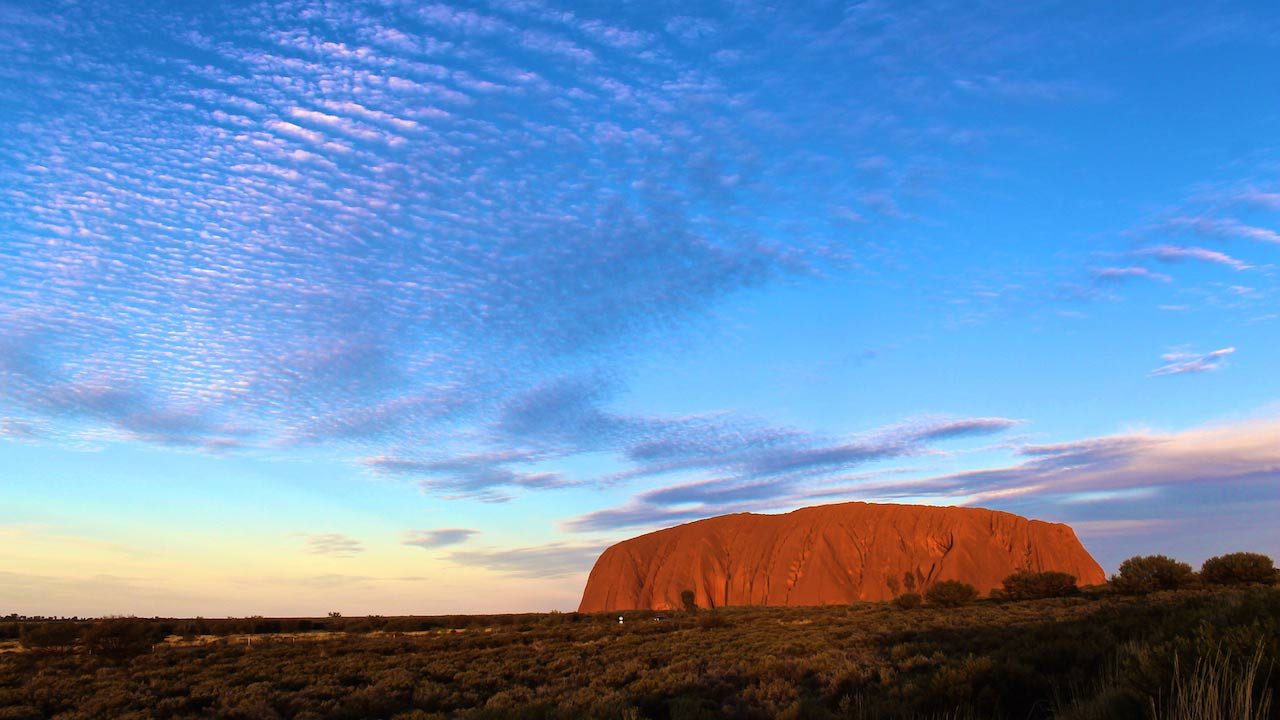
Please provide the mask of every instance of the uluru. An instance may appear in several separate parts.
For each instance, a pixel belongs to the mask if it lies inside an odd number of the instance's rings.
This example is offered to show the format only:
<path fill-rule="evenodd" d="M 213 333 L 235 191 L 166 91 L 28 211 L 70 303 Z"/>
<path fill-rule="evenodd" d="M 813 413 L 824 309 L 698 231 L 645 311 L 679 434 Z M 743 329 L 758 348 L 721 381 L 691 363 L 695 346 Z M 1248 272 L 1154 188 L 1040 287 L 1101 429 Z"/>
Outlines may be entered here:
<path fill-rule="evenodd" d="M 1010 513 L 979 508 L 942 507 L 852 502 L 802 508 L 785 514 L 740 513 L 709 518 L 653 532 L 615 544 L 604 551 L 590 573 L 579 610 L 589 612 L 640 609 L 665 610 L 682 607 L 682 592 L 693 591 L 696 604 L 703 608 L 743 605 L 799 606 L 887 600 L 903 592 L 924 590 L 939 580 L 957 580 L 971 584 L 984 594 L 1000 586 L 1004 578 L 1018 571 L 1061 571 L 1075 576 L 1080 585 L 1102 584 L 1106 575 L 1068 525 L 1029 519 Z"/>

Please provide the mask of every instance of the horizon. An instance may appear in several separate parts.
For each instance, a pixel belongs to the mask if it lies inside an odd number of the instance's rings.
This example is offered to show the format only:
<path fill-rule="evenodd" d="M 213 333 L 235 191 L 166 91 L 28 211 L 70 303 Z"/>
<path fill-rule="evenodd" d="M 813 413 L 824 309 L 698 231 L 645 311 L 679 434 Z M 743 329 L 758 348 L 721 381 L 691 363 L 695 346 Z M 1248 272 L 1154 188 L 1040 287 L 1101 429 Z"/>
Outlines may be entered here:
<path fill-rule="evenodd" d="M 574 611 L 596 556 L 617 541 L 706 517 L 854 501 L 986 508 L 1068 525 L 1109 575 L 1128 556 L 1161 553 L 1192 563 L 1240 549 L 1280 556 L 1280 282 L 1279 7 L 1262 1 L 1197 6 L 1076 4 L 717 3 L 405 2 L 401 0 L 82 4 L 0 1 L 0 279 L 0 616 L 289 617 Z"/>

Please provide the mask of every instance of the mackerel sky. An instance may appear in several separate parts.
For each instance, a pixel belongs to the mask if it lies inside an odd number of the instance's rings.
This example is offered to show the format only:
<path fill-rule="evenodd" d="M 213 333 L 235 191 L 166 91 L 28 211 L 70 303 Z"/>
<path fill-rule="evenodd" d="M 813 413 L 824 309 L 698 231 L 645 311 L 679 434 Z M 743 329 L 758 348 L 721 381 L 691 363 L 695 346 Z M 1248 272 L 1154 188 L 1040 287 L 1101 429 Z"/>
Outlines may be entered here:
<path fill-rule="evenodd" d="M 614 540 L 705 516 L 853 500 L 985 506 L 1070 524 L 1107 569 L 1134 553 L 1164 552 L 1193 562 L 1227 550 L 1280 551 L 1280 305 L 1280 8 L 1273 2 L 614 3 L 335 1 L 0 3 L 0 614 L 206 614 L 430 613 L 573 609 L 596 553 Z"/>

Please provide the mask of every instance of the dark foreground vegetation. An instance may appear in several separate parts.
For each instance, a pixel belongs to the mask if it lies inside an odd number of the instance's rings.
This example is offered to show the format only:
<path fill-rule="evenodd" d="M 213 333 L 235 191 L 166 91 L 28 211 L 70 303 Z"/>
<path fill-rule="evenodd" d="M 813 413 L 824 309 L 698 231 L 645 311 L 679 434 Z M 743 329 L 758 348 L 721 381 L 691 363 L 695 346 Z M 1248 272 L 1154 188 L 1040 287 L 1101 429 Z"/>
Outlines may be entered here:
<path fill-rule="evenodd" d="M 1167 566 L 1168 558 L 1138 558 L 1120 587 L 1077 589 L 1060 577 L 1031 575 L 1011 578 L 995 598 L 974 600 L 960 587 L 916 596 L 913 601 L 804 608 L 731 608 L 671 613 L 629 612 L 619 616 L 564 614 L 411 618 L 48 621 L 0 620 L 0 635 L 10 648 L 0 654 L 0 718 L 398 718 L 978 718 L 1099 720 L 1137 718 L 1275 720 L 1280 714 L 1271 698 L 1280 676 L 1280 588 L 1251 561 L 1217 568 L 1209 579 Z"/>

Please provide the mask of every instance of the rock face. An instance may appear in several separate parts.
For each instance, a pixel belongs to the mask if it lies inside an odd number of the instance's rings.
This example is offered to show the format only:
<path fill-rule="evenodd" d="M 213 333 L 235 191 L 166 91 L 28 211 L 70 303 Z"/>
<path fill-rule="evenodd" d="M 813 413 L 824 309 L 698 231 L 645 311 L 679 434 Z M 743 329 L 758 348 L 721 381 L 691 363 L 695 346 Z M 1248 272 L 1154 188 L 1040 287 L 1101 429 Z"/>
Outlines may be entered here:
<path fill-rule="evenodd" d="M 680 609 L 682 591 L 692 590 L 699 608 L 733 605 L 803 605 L 842 604 L 860 600 L 887 600 L 914 587 L 919 592 L 938 580 L 959 580 L 973 585 L 983 594 L 1001 585 L 1003 578 L 1019 570 L 1058 571 L 1073 574 L 1082 586 L 1105 582 L 1105 574 L 1067 525 L 1031 520 L 1012 514 L 984 509 L 860 503 L 847 503 L 804 508 L 782 515 L 738 514 L 716 517 L 665 529 L 618 543 L 605 550 L 590 573 L 579 610 L 585 612 L 637 609 Z"/>

